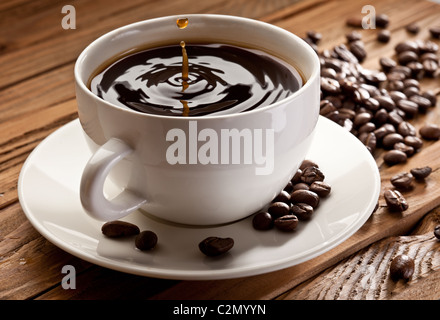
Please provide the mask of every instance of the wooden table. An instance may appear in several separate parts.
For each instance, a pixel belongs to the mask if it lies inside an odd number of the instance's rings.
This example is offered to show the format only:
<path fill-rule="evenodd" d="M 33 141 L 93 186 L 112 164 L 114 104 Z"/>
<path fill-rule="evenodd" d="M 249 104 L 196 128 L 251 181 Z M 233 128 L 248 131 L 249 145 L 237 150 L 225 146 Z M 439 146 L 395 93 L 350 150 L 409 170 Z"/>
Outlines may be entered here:
<path fill-rule="evenodd" d="M 75 60 L 84 47 L 97 37 L 117 27 L 140 20 L 172 14 L 189 13 L 217 13 L 244 16 L 272 23 L 302 36 L 310 29 L 324 34 L 318 49 L 328 49 L 345 41 L 345 36 L 352 28 L 345 26 L 346 17 L 360 16 L 363 5 L 374 5 L 377 13 L 387 13 L 390 17 L 391 42 L 384 44 L 376 41 L 377 30 L 360 30 L 369 55 L 363 66 L 377 69 L 379 56 L 392 57 L 395 44 L 407 38 L 415 38 L 404 30 L 404 26 L 411 22 L 417 22 L 422 29 L 416 38 L 429 39 L 428 27 L 440 23 L 440 5 L 434 2 L 418 0 L 349 1 L 241 0 L 213 0 L 199 1 L 179 0 L 143 1 L 96 0 L 54 1 L 5 0 L 0 3 L 0 264 L 0 299 L 300 299 L 440 299 L 440 242 L 433 236 L 433 227 L 440 222 L 440 142 L 425 142 L 423 149 L 405 164 L 390 167 L 383 164 L 381 151 L 375 155 L 382 179 L 382 190 L 390 185 L 389 179 L 393 174 L 429 164 L 434 170 L 425 183 L 417 183 L 413 191 L 406 193 L 410 208 L 401 214 L 388 212 L 381 192 L 379 208 L 358 232 L 340 245 L 319 257 L 283 270 L 245 278 L 209 281 L 182 281 L 157 279 L 126 274 L 97 266 L 64 252 L 41 236 L 26 218 L 18 201 L 17 188 L 18 177 L 23 164 L 30 152 L 50 133 L 77 117 L 73 78 L 73 68 Z M 407 253 L 414 258 L 416 265 L 415 272 L 410 281 L 391 281 L 389 277 L 389 265 L 392 258 L 399 253 Z M 76 289 L 65 290 L 61 285 L 64 265 L 73 265 L 76 271 Z M 76 10 L 76 29 L 63 29 L 63 5 L 73 5 Z M 418 128 L 427 121 L 440 124 L 439 102 L 436 108 L 410 121 Z M 440 79 L 422 80 L 423 89 L 439 89 Z"/>

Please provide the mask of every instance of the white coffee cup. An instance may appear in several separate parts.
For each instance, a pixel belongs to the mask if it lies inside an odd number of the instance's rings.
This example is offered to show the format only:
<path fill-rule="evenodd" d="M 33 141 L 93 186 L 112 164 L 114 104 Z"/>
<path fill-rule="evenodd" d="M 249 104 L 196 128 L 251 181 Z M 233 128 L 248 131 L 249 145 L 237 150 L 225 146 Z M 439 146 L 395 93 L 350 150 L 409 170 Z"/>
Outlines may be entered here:
<path fill-rule="evenodd" d="M 200 15 L 172 16 L 143 21 L 119 28 L 102 36 L 89 45 L 79 56 L 74 69 L 79 118 L 93 154 L 84 169 L 80 189 L 80 198 L 85 211 L 91 216 L 99 220 L 108 221 L 121 218 L 138 209 L 156 217 L 178 223 L 197 225 L 212 225 L 232 222 L 250 216 L 271 201 L 286 185 L 296 171 L 309 149 L 319 114 L 320 86 L 319 82 L 320 66 L 318 57 L 308 44 L 294 34 L 273 25 L 250 19 L 232 16 Z M 294 65 L 307 81 L 301 88 L 290 96 L 271 105 L 246 112 L 219 116 L 212 115 L 201 117 L 175 117 L 146 114 L 111 104 L 93 94 L 87 86 L 87 82 L 94 71 L 106 61 L 121 53 L 143 45 L 157 46 L 166 43 L 195 42 L 209 39 L 217 43 L 233 43 L 266 51 Z M 221 145 L 222 132 L 231 133 L 229 152 L 241 152 L 241 161 L 220 161 L 228 148 L 219 148 L 218 161 L 208 163 L 200 150 L 209 135 L 219 138 L 218 145 Z M 179 137 L 186 138 L 187 153 L 187 164 L 173 163 L 172 152 Z M 107 177 L 122 189 L 119 195 L 111 199 L 104 193 L 104 185 Z M 176 27 L 177 18 L 189 18 L 189 26 L 183 30 Z M 233 146 L 233 139 L 241 136 L 243 144 Z M 243 159 L 246 152 L 251 154 L 247 161 Z"/>

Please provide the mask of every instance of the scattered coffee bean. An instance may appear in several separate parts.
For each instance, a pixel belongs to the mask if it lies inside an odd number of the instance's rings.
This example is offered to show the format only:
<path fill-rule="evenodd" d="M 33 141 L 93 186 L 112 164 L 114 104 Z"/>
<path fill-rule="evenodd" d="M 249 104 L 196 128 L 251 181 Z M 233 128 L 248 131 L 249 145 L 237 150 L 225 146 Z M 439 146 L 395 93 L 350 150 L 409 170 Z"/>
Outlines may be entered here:
<path fill-rule="evenodd" d="M 315 166 L 309 166 L 304 169 L 301 176 L 301 181 L 306 182 L 304 183 L 310 184 L 316 181 L 323 181 L 325 178 L 325 176 L 319 168 Z"/>
<path fill-rule="evenodd" d="M 291 200 L 292 204 L 303 203 L 305 203 L 315 208 L 317 207 L 320 201 L 320 199 L 318 195 L 314 192 L 309 190 L 295 190 L 291 195 Z"/>
<path fill-rule="evenodd" d="M 387 28 L 389 24 L 389 19 L 388 15 L 384 14 L 379 14 L 377 15 L 376 16 L 376 26 L 380 28 Z"/>
<path fill-rule="evenodd" d="M 397 164 L 406 162 L 408 157 L 405 152 L 398 150 L 390 150 L 385 153 L 383 158 L 385 162 L 386 163 L 391 166 Z"/>
<path fill-rule="evenodd" d="M 271 204 L 268 209 L 268 212 L 272 217 L 277 218 L 281 216 L 289 214 L 290 206 L 287 204 L 283 202 L 275 202 Z"/>
<path fill-rule="evenodd" d="M 303 203 L 296 203 L 298 204 L 293 204 L 291 208 L 291 214 L 295 215 L 299 220 L 310 220 L 311 216 L 312 216 L 314 211 L 313 207 L 307 204 Z"/>
<path fill-rule="evenodd" d="M 276 228 L 283 231 L 287 231 L 289 232 L 295 230 L 298 224 L 298 218 L 294 215 L 286 215 L 275 219 L 274 224 Z"/>
<path fill-rule="evenodd" d="M 440 239 L 440 225 L 437 225 L 434 229 L 434 234 L 437 239 Z"/>
<path fill-rule="evenodd" d="M 107 222 L 102 226 L 101 230 L 102 232 L 105 236 L 114 238 L 117 237 L 124 237 L 129 236 L 136 235 L 140 233 L 140 229 L 135 225 L 131 223 L 123 221 L 115 220 L 116 221 L 111 221 Z"/>
<path fill-rule="evenodd" d="M 148 231 L 143 231 L 138 234 L 135 239 L 135 247 L 142 251 L 151 250 L 156 247 L 156 246 L 158 239 L 157 235 L 152 231 L 146 230 Z"/>
<path fill-rule="evenodd" d="M 316 193 L 319 197 L 324 198 L 328 196 L 330 194 L 331 190 L 331 186 L 325 182 L 323 181 L 315 181 L 310 185 L 310 189 L 309 190 Z"/>
<path fill-rule="evenodd" d="M 410 24 L 405 27 L 408 32 L 414 34 L 416 34 L 420 31 L 420 27 L 416 24 L 414 23 L 412 23 Z"/>
<path fill-rule="evenodd" d="M 362 27 L 362 18 L 360 17 L 349 17 L 346 21 L 346 25 L 351 27 L 360 28 Z"/>
<path fill-rule="evenodd" d="M 431 27 L 429 30 L 430 33 L 433 38 L 440 39 L 440 26 L 435 26 L 437 27 Z"/>
<path fill-rule="evenodd" d="M 440 128 L 438 125 L 434 124 L 426 124 L 420 128 L 419 132 L 422 137 L 423 138 L 427 140 L 438 140 L 440 137 Z"/>
<path fill-rule="evenodd" d="M 391 69 L 397 65 L 395 61 L 393 59 L 385 57 L 381 57 L 383 58 L 380 58 L 379 62 L 383 71 L 385 72 L 389 72 Z"/>
<path fill-rule="evenodd" d="M 232 248 L 234 244 L 234 240 L 231 238 L 223 238 L 211 236 L 212 237 L 208 237 L 199 243 L 199 248 L 202 253 L 206 255 L 211 257 L 216 256 L 218 256 L 227 252 Z"/>
<path fill-rule="evenodd" d="M 398 150 L 403 152 L 408 156 L 406 157 L 411 157 L 414 153 L 415 151 L 413 147 L 411 146 L 409 146 L 402 142 L 397 142 L 393 147 L 393 149 Z"/>
<path fill-rule="evenodd" d="M 312 31 L 307 31 L 307 38 L 309 38 L 314 44 L 318 44 L 322 38 L 322 34 L 318 32 L 311 30 Z"/>
<path fill-rule="evenodd" d="M 358 32 L 354 30 L 350 32 L 351 33 L 346 34 L 346 38 L 348 42 L 352 42 L 357 41 L 362 39 L 362 37 L 361 33 Z"/>
<path fill-rule="evenodd" d="M 387 205 L 390 211 L 395 211 L 402 212 L 408 209 L 408 204 L 406 200 L 400 192 L 396 190 L 387 189 L 384 193 L 384 197 Z"/>
<path fill-rule="evenodd" d="M 262 211 L 262 212 L 257 213 L 253 218 L 252 223 L 254 228 L 258 230 L 268 230 L 272 228 L 274 224 L 274 221 L 271 215 L 267 212 Z"/>
<path fill-rule="evenodd" d="M 402 254 L 395 257 L 392 261 L 390 265 L 390 276 L 392 280 L 397 281 L 400 279 L 407 281 L 411 278 L 414 272 L 415 268 L 414 260 L 406 254 Z"/>
<path fill-rule="evenodd" d="M 414 168 L 410 170 L 411 173 L 415 179 L 422 180 L 426 178 L 431 174 L 432 170 L 432 168 L 428 166 L 426 166 L 424 167 Z"/>
<path fill-rule="evenodd" d="M 413 147 L 415 151 L 419 150 L 423 145 L 423 141 L 419 138 L 415 136 L 406 136 L 404 139 L 404 143 L 409 146 Z"/>
<path fill-rule="evenodd" d="M 392 184 L 392 185 L 399 189 L 408 189 L 411 187 L 414 180 L 414 176 L 410 173 L 404 172 L 394 175 L 390 180 Z"/>
<path fill-rule="evenodd" d="M 378 32 L 377 36 L 377 40 L 380 42 L 384 43 L 388 43 L 390 41 L 391 35 L 390 31 L 388 30 L 382 30 Z"/>
<path fill-rule="evenodd" d="M 285 190 L 282 190 L 272 201 L 273 203 L 278 202 L 283 202 L 287 204 L 290 204 L 290 193 Z"/>
<path fill-rule="evenodd" d="M 400 133 L 396 133 L 396 132 L 394 133 L 390 133 L 383 137 L 382 142 L 383 147 L 387 149 L 391 149 L 396 143 L 401 142 L 405 139 L 404 138 Z M 399 125 L 400 127 L 400 124 Z"/>

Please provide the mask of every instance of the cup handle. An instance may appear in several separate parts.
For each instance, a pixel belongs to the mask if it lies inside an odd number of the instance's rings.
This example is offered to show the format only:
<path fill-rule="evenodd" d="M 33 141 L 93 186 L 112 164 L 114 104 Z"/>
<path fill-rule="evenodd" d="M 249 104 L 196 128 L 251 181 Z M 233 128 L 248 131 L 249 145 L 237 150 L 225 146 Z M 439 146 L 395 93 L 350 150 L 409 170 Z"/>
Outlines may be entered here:
<path fill-rule="evenodd" d="M 89 160 L 83 172 L 80 185 L 80 198 L 83 207 L 89 215 L 96 219 L 104 221 L 116 220 L 125 216 L 137 209 L 142 205 L 147 202 L 147 200 L 126 189 L 113 199 L 109 201 L 104 194 L 104 183 L 106 178 L 112 167 L 133 151 L 133 149 L 121 140 L 115 138 L 111 138 L 96 151 Z"/>

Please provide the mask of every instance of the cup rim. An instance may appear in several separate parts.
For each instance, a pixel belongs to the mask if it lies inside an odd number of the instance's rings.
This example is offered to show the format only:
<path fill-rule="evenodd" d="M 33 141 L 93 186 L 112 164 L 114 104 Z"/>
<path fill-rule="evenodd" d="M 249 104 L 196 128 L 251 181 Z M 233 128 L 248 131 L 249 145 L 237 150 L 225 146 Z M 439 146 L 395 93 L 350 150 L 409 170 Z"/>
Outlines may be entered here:
<path fill-rule="evenodd" d="M 319 76 L 320 70 L 320 64 L 318 56 L 308 43 L 295 34 L 287 30 L 270 23 L 250 18 L 229 15 L 217 14 L 180 14 L 178 15 L 172 15 L 149 19 L 136 22 L 116 28 L 100 36 L 85 47 L 76 60 L 74 68 L 74 77 L 77 84 L 86 94 L 112 108 L 125 112 L 131 113 L 141 117 L 165 119 L 172 119 L 177 121 L 208 120 L 240 117 L 263 112 L 273 109 L 285 104 L 303 94 L 316 81 Z M 307 79 L 306 83 L 302 85 L 299 89 L 284 99 L 277 101 L 266 106 L 243 112 L 218 115 L 213 114 L 200 116 L 180 117 L 174 116 L 145 113 L 130 109 L 121 107 L 96 96 L 86 85 L 82 80 L 80 74 L 81 63 L 86 57 L 88 53 L 96 44 L 114 36 L 122 32 L 143 24 L 152 23 L 172 18 L 177 19 L 182 17 L 191 19 L 195 17 L 218 18 L 228 19 L 235 22 L 243 22 L 260 26 L 282 33 L 296 41 L 312 58 L 313 64 L 311 74 Z"/>

